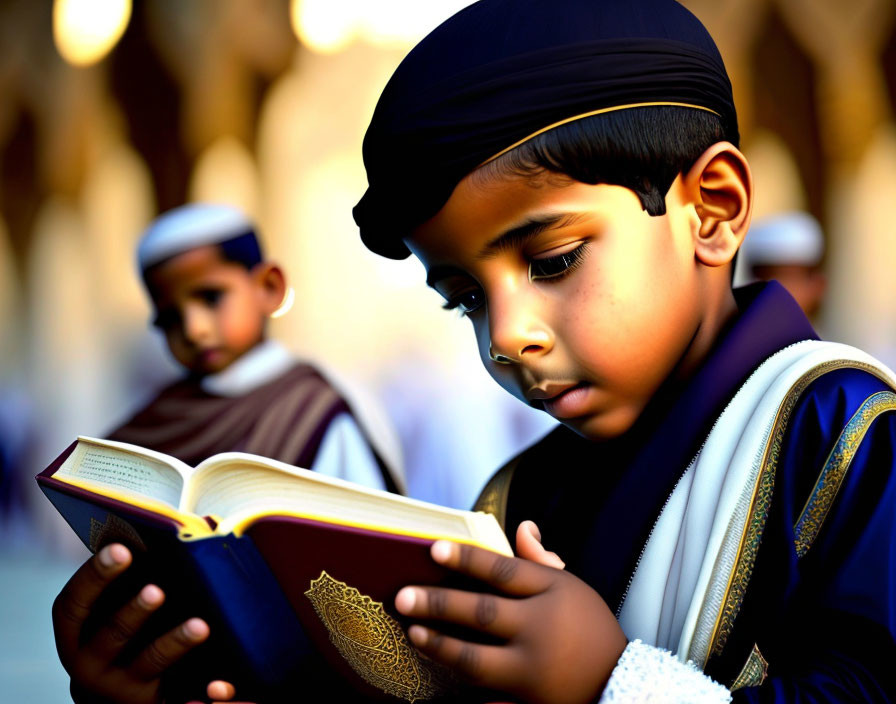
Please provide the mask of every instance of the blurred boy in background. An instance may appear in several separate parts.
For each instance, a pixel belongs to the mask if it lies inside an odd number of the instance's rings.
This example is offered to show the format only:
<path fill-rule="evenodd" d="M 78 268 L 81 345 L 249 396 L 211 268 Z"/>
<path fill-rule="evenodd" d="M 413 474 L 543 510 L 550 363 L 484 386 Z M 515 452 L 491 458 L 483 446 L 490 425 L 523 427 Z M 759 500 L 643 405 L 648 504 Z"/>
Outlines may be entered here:
<path fill-rule="evenodd" d="M 197 204 L 174 209 L 155 220 L 145 232 L 138 246 L 138 264 L 154 309 L 154 325 L 160 329 L 174 358 L 188 371 L 186 377 L 162 390 L 157 397 L 109 436 L 175 456 L 191 466 L 218 452 L 241 451 L 261 455 L 376 488 L 394 490 L 400 485 L 382 454 L 370 446 L 373 434 L 359 425 L 350 406 L 318 369 L 295 358 L 285 347 L 266 337 L 266 320 L 277 311 L 290 293 L 281 267 L 264 259 L 253 225 L 240 211 L 225 205 Z"/>
<path fill-rule="evenodd" d="M 821 268 L 824 251 L 824 239 L 820 225 L 814 217 L 804 212 L 788 212 L 766 217 L 754 222 L 740 250 L 737 265 L 739 283 L 744 284 L 759 280 L 776 280 L 784 286 L 810 318 L 814 318 L 820 309 L 827 286 L 827 280 Z"/>
<path fill-rule="evenodd" d="M 390 464 L 371 443 L 389 434 L 375 415 L 369 430 L 359 425 L 352 407 L 317 368 L 300 361 L 266 335 L 267 319 L 282 307 L 289 293 L 284 273 L 277 265 L 264 259 L 253 225 L 238 209 L 222 205 L 186 205 L 163 214 L 148 227 L 138 245 L 138 264 L 154 309 L 154 325 L 162 331 L 172 355 L 187 371 L 186 377 L 162 390 L 157 397 L 108 437 L 136 444 L 177 457 L 191 466 L 218 452 L 241 451 L 260 455 L 379 489 L 399 490 L 404 485 L 396 461 Z M 54 624 L 60 660 L 72 678 L 71 689 L 75 701 L 124 696 L 128 702 L 153 701 L 160 695 L 157 671 L 164 669 L 165 653 L 151 645 L 129 663 L 121 663 L 120 652 L 128 638 L 109 634 L 125 622 L 100 629 L 89 642 L 106 645 L 85 647 L 85 612 L 73 602 L 91 591 L 97 560 L 123 569 L 132 563 L 132 553 L 121 544 L 109 545 L 79 569 L 54 604 Z M 141 624 L 166 601 L 166 593 L 152 583 L 144 585 L 135 597 Z M 173 641 L 194 644 L 208 636 L 207 625 L 193 618 L 173 631 Z"/>

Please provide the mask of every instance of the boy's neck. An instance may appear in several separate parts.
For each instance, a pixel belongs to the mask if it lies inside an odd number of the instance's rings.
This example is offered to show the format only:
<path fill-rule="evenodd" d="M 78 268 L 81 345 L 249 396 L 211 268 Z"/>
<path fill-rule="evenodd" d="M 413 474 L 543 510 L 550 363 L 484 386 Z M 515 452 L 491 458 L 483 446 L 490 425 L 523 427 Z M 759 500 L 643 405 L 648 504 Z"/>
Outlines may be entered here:
<path fill-rule="evenodd" d="M 235 360 L 224 369 L 214 374 L 203 376 L 199 381 L 200 387 L 208 393 L 221 396 L 239 396 L 250 392 L 274 379 L 289 369 L 295 362 L 291 353 L 282 345 L 276 341 L 263 339 Z"/>
<path fill-rule="evenodd" d="M 693 338 L 692 343 L 670 379 L 676 385 L 689 379 L 703 363 L 724 331 L 738 313 L 738 307 L 730 284 L 726 281 L 723 287 L 718 285 L 719 293 L 708 298 L 714 303 L 706 309 Z"/>

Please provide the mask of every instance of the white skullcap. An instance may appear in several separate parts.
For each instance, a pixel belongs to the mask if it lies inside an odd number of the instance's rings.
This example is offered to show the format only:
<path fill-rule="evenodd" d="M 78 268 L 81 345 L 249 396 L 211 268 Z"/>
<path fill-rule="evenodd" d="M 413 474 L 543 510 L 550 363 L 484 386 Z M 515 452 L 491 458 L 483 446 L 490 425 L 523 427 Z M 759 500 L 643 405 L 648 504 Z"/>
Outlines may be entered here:
<path fill-rule="evenodd" d="M 144 271 L 150 267 L 178 254 L 203 246 L 218 244 L 255 230 L 254 225 L 238 208 L 220 204 L 190 204 L 168 211 L 153 221 L 143 234 L 138 245 L 137 255 L 139 270 Z"/>
<path fill-rule="evenodd" d="M 751 227 L 740 250 L 740 256 L 748 267 L 767 265 L 796 265 L 815 266 L 820 262 L 824 251 L 824 241 L 820 225 L 811 215 L 801 212 L 790 212 L 764 218 L 754 223 Z"/>

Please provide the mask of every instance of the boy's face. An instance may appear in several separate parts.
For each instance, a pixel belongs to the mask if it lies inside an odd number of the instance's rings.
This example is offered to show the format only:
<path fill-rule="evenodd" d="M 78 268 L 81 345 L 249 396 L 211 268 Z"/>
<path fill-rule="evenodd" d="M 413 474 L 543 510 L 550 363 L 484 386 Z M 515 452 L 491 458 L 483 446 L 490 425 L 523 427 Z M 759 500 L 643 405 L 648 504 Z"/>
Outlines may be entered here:
<path fill-rule="evenodd" d="M 175 359 L 194 374 L 203 375 L 219 372 L 263 339 L 266 313 L 265 292 L 257 276 L 240 264 L 224 260 L 216 246 L 202 246 L 175 256 L 147 271 L 146 281 L 156 312 L 154 323 L 165 334 L 167 343 Z"/>
<path fill-rule="evenodd" d="M 460 183 L 445 206 L 434 217 L 416 229 L 406 243 L 427 269 L 429 284 L 472 320 L 482 361 L 498 383 L 521 400 L 543 410 L 585 437 L 599 439 L 614 437 L 629 429 L 662 383 L 692 363 L 708 296 L 695 255 L 694 234 L 700 224 L 694 206 L 687 202 L 679 176 L 666 198 L 667 214 L 650 217 L 633 191 L 620 186 L 583 184 L 554 174 L 537 179 L 496 175 L 478 177 L 475 172 Z"/>

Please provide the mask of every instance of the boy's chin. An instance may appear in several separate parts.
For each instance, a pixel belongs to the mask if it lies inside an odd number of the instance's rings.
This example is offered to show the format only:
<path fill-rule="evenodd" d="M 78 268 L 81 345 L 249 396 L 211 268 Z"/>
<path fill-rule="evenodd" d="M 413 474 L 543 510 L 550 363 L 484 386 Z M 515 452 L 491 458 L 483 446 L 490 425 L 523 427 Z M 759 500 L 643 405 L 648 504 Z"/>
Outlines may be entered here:
<path fill-rule="evenodd" d="M 591 415 L 585 417 L 563 420 L 559 422 L 585 439 L 597 442 L 611 440 L 624 434 L 634 425 L 638 415 L 626 413 L 621 410 Z"/>
<path fill-rule="evenodd" d="M 201 378 L 219 373 L 228 367 L 232 360 L 226 359 L 208 361 L 194 361 L 186 366 L 191 376 L 197 378 Z"/>

